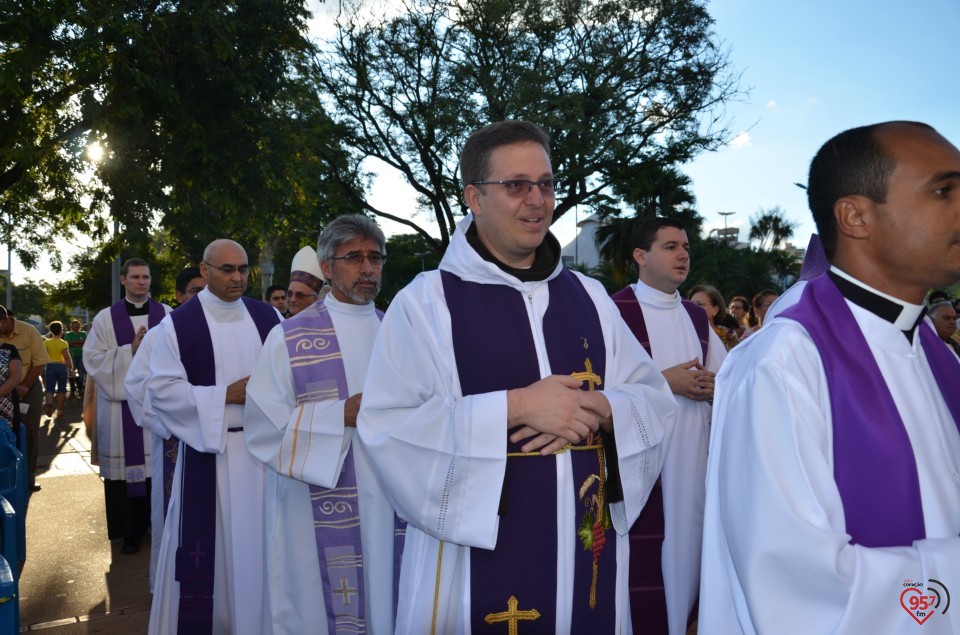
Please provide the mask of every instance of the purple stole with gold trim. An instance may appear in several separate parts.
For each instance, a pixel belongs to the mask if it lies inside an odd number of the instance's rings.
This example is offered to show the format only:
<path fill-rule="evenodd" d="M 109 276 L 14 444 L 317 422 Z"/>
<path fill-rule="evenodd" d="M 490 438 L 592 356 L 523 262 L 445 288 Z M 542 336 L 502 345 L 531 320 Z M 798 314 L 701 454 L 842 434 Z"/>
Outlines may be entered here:
<path fill-rule="evenodd" d="M 365 594 L 362 566 L 362 545 L 353 448 L 352 442 L 347 451 L 336 487 L 330 489 L 309 484 L 315 531 L 315 537 L 328 622 L 328 633 L 366 633 L 365 612 Z M 346 400 L 349 396 L 342 354 L 332 320 L 324 303 L 320 300 L 282 323 L 298 404 L 331 400 Z M 382 320 L 383 314 L 377 310 L 378 317 Z"/>
<path fill-rule="evenodd" d="M 556 455 L 523 454 L 519 445 L 508 442 L 508 454 L 502 494 L 497 543 L 494 550 L 470 549 L 470 621 L 472 633 L 503 633 L 503 621 L 524 620 L 519 630 L 526 634 L 555 633 L 557 602 L 558 535 Z M 537 351 L 523 294 L 507 286 L 467 282 L 444 270 L 440 273 L 451 319 L 453 347 L 463 396 L 524 387 L 541 380 Z M 569 449 L 573 472 L 573 488 L 566 494 L 574 500 L 575 520 L 560 530 L 578 534 L 574 558 L 571 633 L 614 633 L 616 612 L 616 549 L 605 492 L 606 477 L 605 454 L 600 438 L 590 438 Z M 596 307 L 577 276 L 565 269 L 548 283 L 550 304 L 543 319 L 543 332 L 551 373 L 576 375 L 591 389 L 602 384 L 605 373 L 605 343 Z M 490 425 L 503 427 L 503 422 L 491 421 Z"/>
<path fill-rule="evenodd" d="M 180 635 L 206 635 L 213 632 L 213 597 L 215 568 L 217 489 L 215 453 L 198 451 L 184 443 L 178 460 L 183 460 L 181 475 L 181 529 L 175 559 L 175 578 L 180 583 L 178 629 Z M 196 299 L 187 303 L 171 314 L 171 319 L 177 335 L 180 358 L 186 372 L 188 382 L 195 386 L 212 386 L 216 384 L 216 370 L 212 338 L 201 301 Z M 262 342 L 280 319 L 273 306 L 242 296 L 243 302 L 255 325 Z"/>
<path fill-rule="evenodd" d="M 143 440 L 143 430 L 136 424 L 126 399 L 121 402 L 122 424 L 122 433 L 124 452 L 124 471 L 127 496 L 133 498 L 147 496 L 146 483 L 145 450 Z M 111 320 L 118 348 L 132 343 L 135 335 L 131 318 L 126 309 L 125 300 L 121 300 L 110 307 Z M 148 328 L 153 328 L 165 317 L 166 312 L 162 304 L 148 298 Z"/>
<path fill-rule="evenodd" d="M 667 609 L 662 567 L 662 546 L 665 535 L 664 506 L 662 488 L 662 479 L 658 479 L 642 511 L 630 530 L 630 582 L 631 614 L 634 625 L 643 626 L 643 633 L 651 635 L 668 633 Z M 652 348 L 646 327 L 641 306 L 632 287 L 628 286 L 611 296 L 625 322 L 641 345 L 652 358 Z M 710 324 L 704 309 L 689 301 L 681 299 L 681 304 L 688 314 L 694 326 L 701 345 L 702 356 L 701 362 L 705 364 L 708 350 Z"/>
<path fill-rule="evenodd" d="M 828 276 L 820 276 L 807 284 L 798 303 L 784 311 L 780 316 L 800 322 L 818 348 L 829 390 L 833 430 L 834 474 L 843 505 L 846 532 L 851 535 L 851 543 L 872 547 L 909 546 L 926 536 L 916 459 L 902 419 L 879 367 L 853 314 L 836 285 Z M 923 350 L 941 393 L 955 422 L 960 430 L 960 369 L 956 358 L 924 320 L 917 328 Z"/>

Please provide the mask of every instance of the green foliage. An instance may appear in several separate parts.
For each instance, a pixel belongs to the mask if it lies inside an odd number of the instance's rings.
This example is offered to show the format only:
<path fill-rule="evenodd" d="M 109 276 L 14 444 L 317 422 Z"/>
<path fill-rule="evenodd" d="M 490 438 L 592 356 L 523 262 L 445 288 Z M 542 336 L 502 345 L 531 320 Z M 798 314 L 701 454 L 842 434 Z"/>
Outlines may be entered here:
<path fill-rule="evenodd" d="M 750 241 L 756 241 L 759 249 L 763 251 L 771 251 L 775 249 L 784 241 L 792 237 L 799 223 L 786 218 L 785 211 L 779 205 L 767 210 L 759 209 L 757 215 L 750 218 L 751 225 L 749 235 Z"/>
<path fill-rule="evenodd" d="M 428 241 L 418 234 L 404 234 L 390 237 L 387 242 L 387 250 L 388 258 L 383 270 L 382 289 L 376 301 L 378 308 L 386 309 L 392 300 L 401 289 L 408 284 L 422 271 L 428 271 L 438 268 L 440 259 Z"/>

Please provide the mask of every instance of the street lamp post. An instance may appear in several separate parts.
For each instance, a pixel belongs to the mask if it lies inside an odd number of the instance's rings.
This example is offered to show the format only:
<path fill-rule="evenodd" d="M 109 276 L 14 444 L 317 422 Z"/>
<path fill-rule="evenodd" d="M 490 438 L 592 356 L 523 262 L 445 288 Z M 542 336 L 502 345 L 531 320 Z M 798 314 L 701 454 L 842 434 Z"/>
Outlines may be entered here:
<path fill-rule="evenodd" d="M 730 242 L 727 232 L 727 217 L 731 215 L 735 214 L 735 212 L 729 211 L 722 211 L 717 213 L 722 216 L 723 216 L 724 220 L 724 241 L 728 243 Z"/>

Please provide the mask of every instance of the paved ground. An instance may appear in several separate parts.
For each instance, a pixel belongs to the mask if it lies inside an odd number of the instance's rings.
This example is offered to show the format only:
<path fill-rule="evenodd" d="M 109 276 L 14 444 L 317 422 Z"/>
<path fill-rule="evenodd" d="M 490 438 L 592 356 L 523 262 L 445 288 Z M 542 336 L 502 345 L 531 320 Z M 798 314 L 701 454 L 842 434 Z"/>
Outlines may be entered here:
<path fill-rule="evenodd" d="M 112 545 L 107 539 L 102 484 L 96 466 L 90 466 L 90 442 L 81 419 L 80 400 L 69 398 L 61 420 L 42 419 L 39 466 L 37 481 L 43 488 L 31 497 L 27 515 L 27 555 L 20 581 L 21 613 L 21 632 L 41 631 L 47 635 L 71 635 L 87 633 L 134 635 L 146 633 L 151 599 L 149 588 L 149 540 L 145 540 L 138 555 L 121 555 L 119 541 Z"/>

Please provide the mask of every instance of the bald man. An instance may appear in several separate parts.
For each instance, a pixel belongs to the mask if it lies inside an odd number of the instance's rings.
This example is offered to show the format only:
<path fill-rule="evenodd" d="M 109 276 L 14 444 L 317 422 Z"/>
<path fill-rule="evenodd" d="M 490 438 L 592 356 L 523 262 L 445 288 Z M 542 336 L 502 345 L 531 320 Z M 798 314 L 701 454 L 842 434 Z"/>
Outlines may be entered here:
<path fill-rule="evenodd" d="M 268 333 L 282 319 L 279 311 L 267 304 L 244 296 L 250 272 L 246 251 L 235 241 L 220 239 L 207 246 L 199 269 L 207 287 L 161 323 L 151 359 L 147 393 L 158 423 L 181 441 L 161 547 L 148 632 L 160 634 L 204 632 L 244 634 L 260 633 L 263 611 L 263 502 L 264 468 L 247 450 L 242 433 L 247 381 Z"/>

